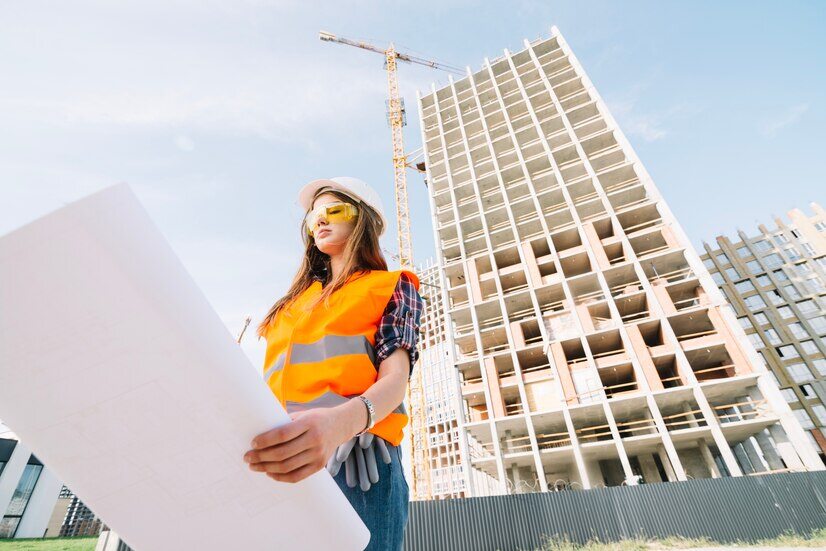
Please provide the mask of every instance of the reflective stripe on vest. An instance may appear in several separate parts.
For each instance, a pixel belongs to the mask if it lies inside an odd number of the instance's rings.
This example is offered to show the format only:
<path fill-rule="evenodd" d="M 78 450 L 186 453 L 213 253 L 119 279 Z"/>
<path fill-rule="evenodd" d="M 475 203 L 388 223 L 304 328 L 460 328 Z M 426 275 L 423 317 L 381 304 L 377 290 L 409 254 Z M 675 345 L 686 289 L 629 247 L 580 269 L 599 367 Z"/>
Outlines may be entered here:
<path fill-rule="evenodd" d="M 291 364 L 310 363 L 317 363 L 336 356 L 359 354 L 367 354 L 371 363 L 375 365 L 375 351 L 368 339 L 362 335 L 353 336 L 337 335 L 326 335 L 316 342 L 309 344 L 292 343 L 291 348 Z M 283 369 L 286 357 L 285 353 L 281 353 L 271 368 L 266 371 L 264 378 L 268 382 L 272 374 Z"/>

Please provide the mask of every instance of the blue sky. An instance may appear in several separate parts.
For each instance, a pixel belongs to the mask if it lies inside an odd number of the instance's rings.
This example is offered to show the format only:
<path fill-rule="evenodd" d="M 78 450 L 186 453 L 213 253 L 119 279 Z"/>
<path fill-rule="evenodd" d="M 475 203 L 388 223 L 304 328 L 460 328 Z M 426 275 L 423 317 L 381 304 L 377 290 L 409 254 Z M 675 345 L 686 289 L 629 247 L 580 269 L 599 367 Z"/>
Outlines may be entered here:
<path fill-rule="evenodd" d="M 301 255 L 295 194 L 303 181 L 346 174 L 362 178 L 378 189 L 389 209 L 393 203 L 390 138 L 384 115 L 385 76 L 380 55 L 318 40 L 319 29 L 383 46 L 393 40 L 398 49 L 477 70 L 484 58 L 522 49 L 522 40 L 548 36 L 552 24 L 559 26 L 695 245 L 739 227 L 748 231 L 793 207 L 826 201 L 822 161 L 826 144 L 826 4 L 819 2 L 490 2 L 421 0 L 416 2 L 314 2 L 251 0 L 150 0 L 53 2 L 4 0 L 0 8 L 0 234 L 107 185 L 129 182 L 233 334 L 247 314 L 259 318 L 290 282 Z M 400 81 L 408 110 L 407 151 L 420 146 L 416 92 L 446 81 L 446 75 L 421 66 L 400 65 Z M 419 175 L 408 175 L 416 260 L 433 256 L 434 247 L 426 192 Z M 243 346 L 257 368 L 261 363 L 262 344 L 248 337 Z M 393 234 L 384 237 L 385 248 L 396 249 Z"/>

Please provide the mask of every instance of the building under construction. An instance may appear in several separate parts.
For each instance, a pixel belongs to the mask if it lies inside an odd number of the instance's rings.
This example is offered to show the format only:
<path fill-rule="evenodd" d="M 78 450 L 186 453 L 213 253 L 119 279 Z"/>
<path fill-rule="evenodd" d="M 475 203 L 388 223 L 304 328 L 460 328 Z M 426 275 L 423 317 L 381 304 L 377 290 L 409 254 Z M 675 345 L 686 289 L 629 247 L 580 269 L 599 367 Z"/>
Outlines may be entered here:
<path fill-rule="evenodd" d="M 455 490 L 462 495 L 558 490 L 788 470 L 823 470 L 822 462 L 689 241 L 561 34 L 553 27 L 550 38 L 525 43 L 525 49 L 484 63 L 483 69 L 417 96 L 438 260 L 437 283 L 445 315 L 444 338 L 455 391 L 460 398 L 457 423 L 460 460 L 443 466 L 459 465 L 465 482 Z M 454 424 L 441 422 L 432 442 L 437 445 Z M 439 343 L 427 343 L 438 357 Z"/>

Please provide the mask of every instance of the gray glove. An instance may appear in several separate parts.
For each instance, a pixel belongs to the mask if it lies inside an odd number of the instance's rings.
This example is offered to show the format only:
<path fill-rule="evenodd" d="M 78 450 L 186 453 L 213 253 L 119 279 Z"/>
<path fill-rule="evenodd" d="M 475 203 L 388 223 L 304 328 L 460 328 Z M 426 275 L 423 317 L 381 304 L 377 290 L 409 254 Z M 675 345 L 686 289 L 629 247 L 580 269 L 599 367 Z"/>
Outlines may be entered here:
<path fill-rule="evenodd" d="M 353 488 L 358 484 L 363 491 L 368 491 L 373 484 L 379 481 L 376 454 L 380 454 L 384 463 L 389 464 L 392 460 L 384 440 L 370 433 L 365 433 L 358 437 L 354 437 L 340 445 L 328 461 L 326 467 L 331 476 L 336 476 L 340 470 L 342 463 L 345 467 L 347 487 Z"/>

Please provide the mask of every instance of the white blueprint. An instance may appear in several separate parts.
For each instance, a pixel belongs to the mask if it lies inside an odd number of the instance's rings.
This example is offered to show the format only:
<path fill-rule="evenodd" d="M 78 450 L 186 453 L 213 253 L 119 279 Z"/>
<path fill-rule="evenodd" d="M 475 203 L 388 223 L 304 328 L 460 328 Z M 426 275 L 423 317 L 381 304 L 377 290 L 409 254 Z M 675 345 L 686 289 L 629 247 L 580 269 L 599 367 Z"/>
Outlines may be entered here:
<path fill-rule="evenodd" d="M 0 238 L 0 417 L 98 516 L 137 551 L 323 549 L 363 549 L 369 538 L 368 531 L 327 472 L 323 470 L 298 484 L 277 483 L 262 473 L 249 471 L 242 458 L 254 436 L 289 419 L 195 284 L 127 185 L 120 183 L 48 215 Z"/>

